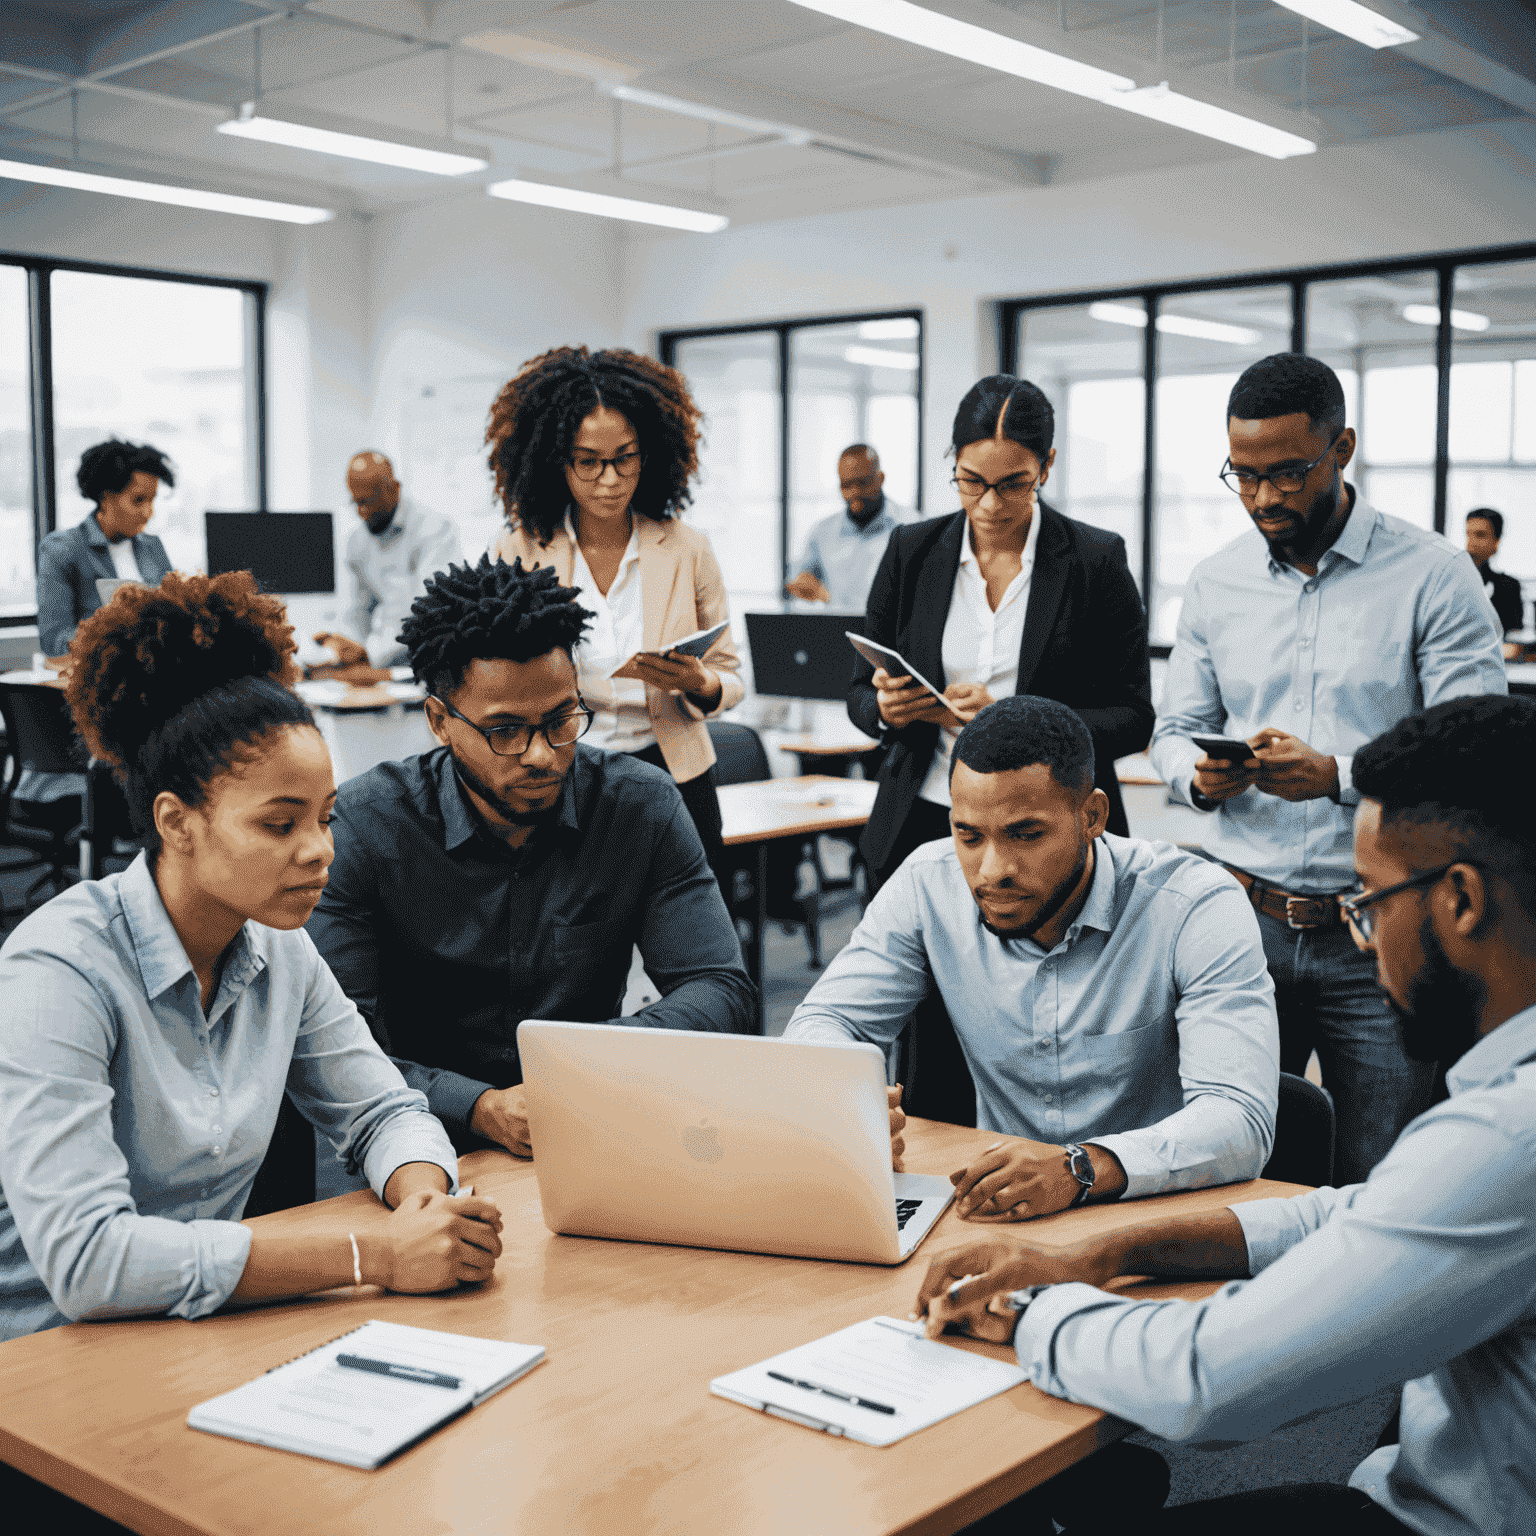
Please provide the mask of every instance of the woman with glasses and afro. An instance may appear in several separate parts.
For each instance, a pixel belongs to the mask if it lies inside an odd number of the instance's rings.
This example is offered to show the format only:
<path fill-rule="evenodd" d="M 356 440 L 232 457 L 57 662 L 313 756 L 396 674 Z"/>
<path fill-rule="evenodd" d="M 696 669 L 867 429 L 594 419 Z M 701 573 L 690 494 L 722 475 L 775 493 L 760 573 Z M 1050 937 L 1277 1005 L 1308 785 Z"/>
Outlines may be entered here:
<path fill-rule="evenodd" d="M 581 695 L 597 714 L 588 744 L 633 755 L 671 773 L 695 822 L 711 866 L 718 873 L 723 854 L 712 744 L 705 724 L 740 702 L 744 690 L 729 628 L 718 637 L 702 658 L 667 651 L 668 644 L 729 619 L 725 585 L 707 535 L 681 522 L 696 473 L 700 415 L 681 373 L 631 350 L 561 346 L 526 363 L 493 404 L 487 435 L 491 465 L 509 525 L 491 544 L 496 559 L 552 568 L 595 618 L 575 652 Z"/>

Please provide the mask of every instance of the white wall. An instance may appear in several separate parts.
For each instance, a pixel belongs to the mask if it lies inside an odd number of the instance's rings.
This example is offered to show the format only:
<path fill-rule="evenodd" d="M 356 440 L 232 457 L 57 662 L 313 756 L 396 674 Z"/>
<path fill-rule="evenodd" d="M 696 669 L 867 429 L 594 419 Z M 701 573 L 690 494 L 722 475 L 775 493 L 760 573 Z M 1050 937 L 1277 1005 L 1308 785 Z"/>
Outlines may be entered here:
<path fill-rule="evenodd" d="M 994 300 L 1044 293 L 1419 253 L 1536 238 L 1536 200 L 1531 163 L 1495 129 L 1410 137 L 1330 150 L 1280 163 L 1251 155 L 1173 171 L 1150 171 L 1089 183 L 732 228 L 719 236 L 632 234 L 624 262 L 623 333 L 627 345 L 651 347 L 661 329 L 919 305 L 926 311 L 925 508 L 934 512 L 948 505 L 946 446 L 953 408 L 976 378 L 996 368 Z"/>

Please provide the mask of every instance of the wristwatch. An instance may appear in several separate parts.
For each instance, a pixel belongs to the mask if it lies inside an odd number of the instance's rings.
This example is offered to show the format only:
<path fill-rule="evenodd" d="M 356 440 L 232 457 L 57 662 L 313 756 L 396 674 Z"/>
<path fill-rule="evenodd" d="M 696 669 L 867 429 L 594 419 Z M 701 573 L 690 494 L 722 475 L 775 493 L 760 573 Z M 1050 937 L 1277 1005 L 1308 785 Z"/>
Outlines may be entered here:
<path fill-rule="evenodd" d="M 1091 1190 L 1094 1186 L 1096 1175 L 1090 1155 L 1081 1145 L 1069 1143 L 1062 1148 L 1067 1153 L 1068 1169 L 1082 1186 L 1068 1208 L 1085 1203 Z"/>

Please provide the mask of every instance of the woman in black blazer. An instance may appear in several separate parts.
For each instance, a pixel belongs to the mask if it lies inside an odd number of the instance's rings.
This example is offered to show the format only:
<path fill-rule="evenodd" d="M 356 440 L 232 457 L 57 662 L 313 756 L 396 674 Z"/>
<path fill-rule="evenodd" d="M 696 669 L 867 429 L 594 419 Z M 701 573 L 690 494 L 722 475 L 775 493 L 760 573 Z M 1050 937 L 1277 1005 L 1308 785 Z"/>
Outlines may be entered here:
<path fill-rule="evenodd" d="M 867 638 L 897 651 L 957 705 L 960 720 L 915 684 L 858 661 L 847 707 L 852 723 L 888 745 L 874 808 L 860 845 L 876 890 L 919 844 L 949 836 L 947 763 L 955 732 L 998 695 L 1028 692 L 1064 703 L 1078 711 L 1093 735 L 1096 785 L 1110 798 L 1109 831 L 1128 833 L 1114 761 L 1147 746 L 1153 726 L 1146 619 L 1119 536 L 1063 516 L 1038 499 L 1054 461 L 1052 407 L 1033 383 L 1000 374 L 980 380 L 961 402 L 953 427 L 954 481 L 963 511 L 894 529 L 867 599 Z"/>

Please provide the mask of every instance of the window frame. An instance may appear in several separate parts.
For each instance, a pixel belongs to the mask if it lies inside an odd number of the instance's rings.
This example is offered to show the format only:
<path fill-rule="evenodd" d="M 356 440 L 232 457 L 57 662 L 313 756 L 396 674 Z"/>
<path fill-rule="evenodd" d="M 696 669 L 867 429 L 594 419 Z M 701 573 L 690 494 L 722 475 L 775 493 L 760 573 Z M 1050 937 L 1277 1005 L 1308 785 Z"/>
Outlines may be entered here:
<path fill-rule="evenodd" d="M 923 492 L 926 347 L 926 323 L 924 309 L 915 307 L 839 313 L 785 319 L 662 330 L 658 332 L 658 354 L 663 364 L 674 368 L 678 343 L 694 339 L 751 334 L 774 334 L 777 339 L 778 384 L 780 404 L 779 456 L 781 477 L 779 546 L 780 568 L 779 589 L 784 587 L 791 577 L 791 487 L 790 462 L 792 425 L 790 409 L 791 335 L 800 330 L 892 319 L 911 319 L 918 325 L 915 394 L 917 405 L 917 473 L 915 509 L 921 513 Z"/>
<path fill-rule="evenodd" d="M 1307 291 L 1313 283 L 1414 271 L 1435 273 L 1439 320 L 1434 337 L 1437 384 L 1433 527 L 1441 536 L 1446 532 L 1449 471 L 1450 395 L 1454 335 L 1450 318 L 1459 268 L 1536 259 L 1536 241 L 1399 257 L 1260 271 L 1205 278 L 1034 295 L 997 302 L 997 341 L 1001 372 L 1012 374 L 1019 370 L 1019 317 L 1029 311 L 1080 306 L 1107 300 L 1142 300 L 1147 312 L 1143 354 L 1144 418 L 1141 588 L 1149 613 L 1156 580 L 1156 391 L 1159 369 L 1157 320 L 1161 301 L 1169 297 L 1248 288 L 1289 286 L 1291 293 L 1291 351 L 1306 351 Z M 1167 659 L 1171 645 L 1153 644 L 1152 656 Z"/>
<path fill-rule="evenodd" d="M 57 502 L 54 450 L 54 404 L 52 328 L 52 274 L 59 271 L 174 282 L 186 285 L 234 289 L 247 293 L 246 315 L 247 429 L 255 446 L 257 509 L 268 511 L 266 313 L 270 286 L 266 281 L 215 276 L 165 269 L 47 257 L 0 251 L 0 266 L 21 268 L 27 275 L 30 434 L 34 564 L 42 539 L 56 528 Z M 0 615 L 0 629 L 25 627 L 36 623 L 36 613 Z"/>

